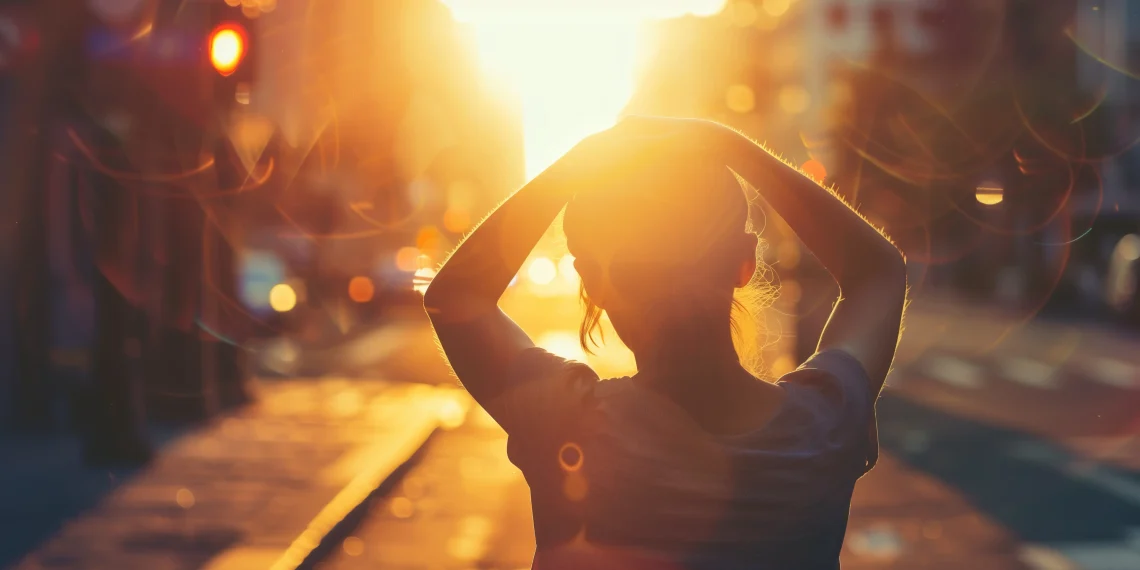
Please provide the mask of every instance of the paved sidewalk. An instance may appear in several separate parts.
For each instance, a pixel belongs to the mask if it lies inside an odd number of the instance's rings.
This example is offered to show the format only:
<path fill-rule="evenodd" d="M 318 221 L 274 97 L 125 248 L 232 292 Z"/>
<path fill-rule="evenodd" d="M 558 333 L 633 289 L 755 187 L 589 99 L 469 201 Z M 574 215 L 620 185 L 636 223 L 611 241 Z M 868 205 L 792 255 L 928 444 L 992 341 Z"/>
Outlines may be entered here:
<path fill-rule="evenodd" d="M 330 531 L 401 465 L 405 464 L 439 426 L 461 421 L 470 404 L 467 395 L 456 388 L 357 380 L 297 379 L 264 382 L 258 404 L 222 417 L 203 428 L 180 437 L 163 448 L 155 462 L 120 485 L 92 509 L 68 522 L 59 532 L 12 568 L 20 570 L 73 568 L 118 570 L 295 568 L 311 554 Z"/>

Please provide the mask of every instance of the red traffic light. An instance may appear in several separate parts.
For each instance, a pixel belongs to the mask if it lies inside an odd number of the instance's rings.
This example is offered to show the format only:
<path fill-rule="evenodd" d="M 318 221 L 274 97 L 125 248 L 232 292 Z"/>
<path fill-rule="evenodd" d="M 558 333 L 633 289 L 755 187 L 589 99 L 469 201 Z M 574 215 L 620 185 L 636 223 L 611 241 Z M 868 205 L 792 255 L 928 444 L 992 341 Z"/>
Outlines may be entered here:
<path fill-rule="evenodd" d="M 210 62 L 218 73 L 224 76 L 231 75 L 241 63 L 246 55 L 248 44 L 248 37 L 244 28 L 237 23 L 227 22 L 216 27 L 209 36 L 208 47 Z"/>

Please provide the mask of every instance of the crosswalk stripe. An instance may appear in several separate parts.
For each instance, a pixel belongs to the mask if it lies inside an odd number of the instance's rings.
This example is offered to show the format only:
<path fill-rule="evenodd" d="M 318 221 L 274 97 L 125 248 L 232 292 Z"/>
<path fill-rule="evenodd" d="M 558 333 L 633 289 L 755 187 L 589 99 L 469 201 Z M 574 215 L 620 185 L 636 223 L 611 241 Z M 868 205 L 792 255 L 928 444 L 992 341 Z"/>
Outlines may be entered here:
<path fill-rule="evenodd" d="M 1140 367 L 1124 361 L 1112 358 L 1101 357 L 1088 360 L 1083 367 L 1091 379 L 1110 386 L 1126 389 L 1135 389 L 1140 388 Z"/>
<path fill-rule="evenodd" d="M 960 388 L 977 389 L 982 387 L 983 381 L 982 368 L 975 363 L 953 356 L 935 356 L 924 359 L 923 370 L 932 378 Z"/>
<path fill-rule="evenodd" d="M 1044 363 L 1033 359 L 1021 357 L 1007 357 L 1002 359 L 999 366 L 1004 378 L 1031 387 L 1043 389 L 1057 389 L 1059 385 L 1059 378 L 1056 367 Z"/>

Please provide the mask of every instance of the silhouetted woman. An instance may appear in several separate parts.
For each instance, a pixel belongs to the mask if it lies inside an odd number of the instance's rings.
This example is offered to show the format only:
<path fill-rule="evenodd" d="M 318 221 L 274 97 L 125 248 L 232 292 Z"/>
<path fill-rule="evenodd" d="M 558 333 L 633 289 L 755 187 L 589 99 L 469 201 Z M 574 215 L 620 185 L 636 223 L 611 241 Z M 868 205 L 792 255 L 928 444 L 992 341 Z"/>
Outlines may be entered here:
<path fill-rule="evenodd" d="M 450 364 L 467 389 L 508 433 L 508 453 L 530 485 L 537 543 L 535 569 L 664 568 L 837 569 L 854 484 L 877 458 L 874 405 L 895 353 L 906 292 L 905 261 L 892 243 L 832 193 L 736 132 L 708 121 L 635 117 L 585 140 L 508 199 L 469 236 L 439 272 L 425 295 L 425 305 Z M 733 172 L 750 182 L 834 277 L 843 292 L 819 341 L 816 355 L 774 383 L 759 381 L 743 367 L 732 341 L 733 292 L 750 283 L 756 268 L 757 237 L 748 231 L 748 203 Z M 635 376 L 603 381 L 585 364 L 564 360 L 541 349 L 497 307 L 497 301 L 562 208 L 567 244 L 581 279 L 588 313 L 581 332 L 584 346 L 604 311 L 637 360 Z"/>

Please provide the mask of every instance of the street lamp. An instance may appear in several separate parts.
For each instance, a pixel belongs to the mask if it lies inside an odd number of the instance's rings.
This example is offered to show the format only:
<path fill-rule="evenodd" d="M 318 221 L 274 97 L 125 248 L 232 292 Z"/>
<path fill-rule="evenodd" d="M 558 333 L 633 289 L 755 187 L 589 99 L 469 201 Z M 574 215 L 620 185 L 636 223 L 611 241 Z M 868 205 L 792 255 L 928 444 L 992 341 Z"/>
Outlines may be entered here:
<path fill-rule="evenodd" d="M 208 46 L 210 62 L 218 73 L 223 76 L 228 76 L 234 73 L 242 62 L 247 52 L 248 38 L 245 30 L 241 25 L 231 22 L 225 22 L 216 27 L 209 36 Z"/>

